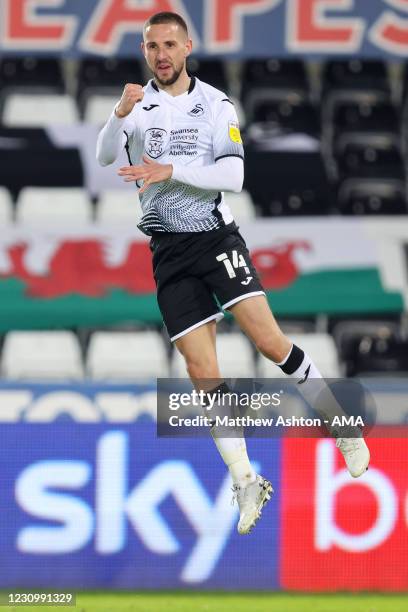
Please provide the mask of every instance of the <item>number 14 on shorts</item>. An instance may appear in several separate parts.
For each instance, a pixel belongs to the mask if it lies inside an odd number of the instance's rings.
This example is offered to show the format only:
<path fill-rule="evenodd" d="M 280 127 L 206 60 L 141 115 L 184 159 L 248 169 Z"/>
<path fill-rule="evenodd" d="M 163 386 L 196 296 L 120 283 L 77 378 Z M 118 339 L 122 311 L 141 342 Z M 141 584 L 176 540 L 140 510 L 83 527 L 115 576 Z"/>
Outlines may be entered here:
<path fill-rule="evenodd" d="M 242 254 L 238 254 L 237 250 L 233 250 L 231 254 L 231 260 L 228 256 L 226 252 L 222 253 L 216 257 L 217 261 L 225 263 L 224 264 L 230 279 L 236 278 L 236 274 L 235 269 L 244 268 L 246 274 L 248 275 L 250 274 L 250 270 Z"/>

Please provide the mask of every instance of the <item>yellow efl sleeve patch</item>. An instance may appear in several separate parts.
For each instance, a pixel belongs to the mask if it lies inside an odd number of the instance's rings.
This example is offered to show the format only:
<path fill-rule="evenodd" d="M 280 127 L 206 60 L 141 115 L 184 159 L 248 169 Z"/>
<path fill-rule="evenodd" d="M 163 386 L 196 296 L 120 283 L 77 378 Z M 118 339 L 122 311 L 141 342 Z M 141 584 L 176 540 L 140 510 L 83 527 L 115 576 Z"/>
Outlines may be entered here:
<path fill-rule="evenodd" d="M 242 144 L 242 140 L 238 122 L 229 121 L 229 136 L 231 141 L 238 144 Z"/>

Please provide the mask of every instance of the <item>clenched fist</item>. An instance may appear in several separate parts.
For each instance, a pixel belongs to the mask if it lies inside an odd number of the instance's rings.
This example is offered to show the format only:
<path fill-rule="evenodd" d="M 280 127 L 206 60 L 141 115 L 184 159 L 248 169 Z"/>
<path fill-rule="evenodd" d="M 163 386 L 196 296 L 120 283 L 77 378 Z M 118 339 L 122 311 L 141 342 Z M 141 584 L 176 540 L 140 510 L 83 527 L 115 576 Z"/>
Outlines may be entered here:
<path fill-rule="evenodd" d="M 136 103 L 140 102 L 144 96 L 144 92 L 142 86 L 137 84 L 128 83 L 126 84 L 120 101 L 116 107 L 115 113 L 118 118 L 123 118 L 130 114 L 134 107 Z"/>

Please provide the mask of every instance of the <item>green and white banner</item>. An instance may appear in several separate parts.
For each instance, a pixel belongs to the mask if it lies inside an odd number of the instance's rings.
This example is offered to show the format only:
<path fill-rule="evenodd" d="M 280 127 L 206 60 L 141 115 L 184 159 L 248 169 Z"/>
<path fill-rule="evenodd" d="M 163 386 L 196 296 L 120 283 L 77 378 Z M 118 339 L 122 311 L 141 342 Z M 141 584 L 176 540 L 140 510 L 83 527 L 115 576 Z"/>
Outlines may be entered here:
<path fill-rule="evenodd" d="M 156 300 L 148 239 L 135 228 L 116 226 L 104 227 L 96 224 L 85 227 L 64 228 L 16 225 L 2 228 L 0 239 L 0 329 L 106 325 L 126 321 L 160 323 L 161 319 Z M 324 218 L 278 220 L 260 219 L 240 227 L 268 295 L 271 306 L 277 315 L 296 316 L 324 314 L 339 315 L 401 312 L 408 302 L 408 288 L 405 252 L 408 241 L 408 221 L 405 217 L 394 219 Z"/>

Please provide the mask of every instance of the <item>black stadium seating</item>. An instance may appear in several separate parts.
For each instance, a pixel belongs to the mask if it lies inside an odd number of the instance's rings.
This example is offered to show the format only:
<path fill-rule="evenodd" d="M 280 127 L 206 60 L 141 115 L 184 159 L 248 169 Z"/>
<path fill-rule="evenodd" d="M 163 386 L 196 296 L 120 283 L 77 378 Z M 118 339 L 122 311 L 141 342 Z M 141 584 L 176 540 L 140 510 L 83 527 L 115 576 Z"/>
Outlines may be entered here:
<path fill-rule="evenodd" d="M 87 58 L 80 62 L 77 78 L 79 92 L 83 92 L 84 89 L 91 88 L 119 87 L 123 88 L 123 85 L 128 82 L 137 83 L 142 82 L 143 78 L 141 64 L 136 60 L 128 60 L 111 58 L 103 59 Z"/>
<path fill-rule="evenodd" d="M 281 60 L 272 58 L 264 60 L 250 60 L 245 63 L 243 75 L 243 83 L 245 83 L 245 91 L 257 88 L 280 89 L 289 89 L 293 91 L 301 91 L 306 95 L 309 91 L 309 87 L 306 69 L 304 63 L 298 60 Z"/>
<path fill-rule="evenodd" d="M 125 83 L 144 83 L 143 73 L 141 65 L 137 60 L 119 59 L 112 58 L 102 59 L 88 58 L 80 61 L 77 77 L 77 98 L 80 111 L 82 116 L 87 99 L 91 96 L 97 94 L 109 95 L 112 94 L 119 96 L 123 88 Z"/>
<path fill-rule="evenodd" d="M 248 122 L 253 120 L 254 108 L 261 102 L 272 100 L 285 101 L 296 100 L 307 102 L 310 97 L 309 85 L 305 67 L 303 63 L 299 61 L 268 59 L 270 60 L 257 60 L 249 61 L 245 64 L 244 68 L 242 81 L 244 84 L 241 95 Z"/>
<path fill-rule="evenodd" d="M 64 93 L 65 87 L 61 65 L 58 60 L 49 58 L 35 58 L 31 57 L 15 58 L 4 58 L 0 63 L 0 86 L 2 91 L 6 90 L 35 89 L 46 89 L 55 93 Z"/>
<path fill-rule="evenodd" d="M 332 117 L 335 133 L 347 131 L 372 132 L 385 132 L 398 133 L 399 127 L 399 118 L 396 108 L 388 102 L 373 100 L 371 104 L 367 99 L 362 98 L 355 101 L 350 100 L 338 103 L 334 109 Z"/>
<path fill-rule="evenodd" d="M 340 183 L 338 191 L 337 204 L 341 213 L 348 215 L 362 215 L 369 214 L 380 215 L 407 214 L 407 204 L 405 192 L 405 181 L 394 179 L 379 179 L 375 178 L 369 179 L 365 177 L 346 178 L 342 183 Z"/>
<path fill-rule="evenodd" d="M 391 177 L 404 179 L 405 174 L 404 163 L 398 139 L 392 137 L 387 135 L 372 133 L 372 134 L 347 133 L 341 135 L 335 144 L 334 154 L 339 168 L 339 173 L 341 177 L 353 176 L 382 177 Z"/>
<path fill-rule="evenodd" d="M 362 338 L 355 348 L 353 363 L 352 375 L 363 375 L 379 373 L 383 376 L 388 373 L 392 376 L 407 375 L 408 369 L 408 342 L 395 337 L 383 337 L 385 338 L 367 336 Z"/>
<path fill-rule="evenodd" d="M 226 71 L 224 61 L 217 57 L 212 59 L 191 58 L 188 63 L 189 71 L 240 101 L 246 113 L 246 129 L 243 133 L 246 157 L 245 186 L 262 216 L 291 217 L 334 214 L 345 215 L 407 215 L 408 119 L 408 62 L 400 77 L 381 61 L 345 59 L 307 65 L 302 60 L 256 59 L 233 65 Z M 141 61 L 133 59 L 99 58 L 91 56 L 83 59 L 19 58 L 6 57 L 0 60 L 0 106 L 13 93 L 66 94 L 76 111 L 70 125 L 65 113 L 63 131 L 78 122 L 77 107 L 92 125 L 77 131 L 97 135 L 96 110 L 90 110 L 92 98 L 102 96 L 101 118 L 105 112 L 104 103 L 120 93 L 125 82 L 145 82 L 147 74 Z M 77 148 L 58 148 L 48 135 L 49 112 L 47 107 L 46 128 L 0 126 L 0 181 L 17 200 L 22 187 L 83 187 L 86 182 L 80 153 Z M 316 332 L 326 320 L 328 330 L 332 329 L 341 363 L 347 376 L 371 374 L 408 374 L 408 342 L 404 339 L 403 316 L 383 313 L 391 321 L 334 321 L 334 315 L 312 316 L 305 322 L 286 321 L 287 333 Z M 19 216 L 23 193 L 9 218 L 16 223 L 25 223 L 24 216 Z M 2 121 L 15 125 L 2 111 Z M 7 193 L 8 211 L 14 209 Z M 17 125 L 22 114 L 22 106 L 17 113 Z M 118 196 L 113 192 L 115 210 Z M 33 114 L 27 118 L 35 125 Z M 78 333 L 86 334 L 83 327 Z"/>
<path fill-rule="evenodd" d="M 255 103 L 252 118 L 254 122 L 275 124 L 278 129 L 286 133 L 305 133 L 313 136 L 318 137 L 320 132 L 320 125 L 318 113 L 315 107 L 308 102 L 302 102 L 294 96 L 285 100 L 261 100 Z"/>
<path fill-rule="evenodd" d="M 332 202 L 332 194 L 320 152 L 286 152 L 260 151 L 255 149 L 247 148 L 246 153 L 246 171 L 245 186 L 250 191 L 255 203 L 261 208 L 263 216 L 282 216 L 327 214 Z"/>
<path fill-rule="evenodd" d="M 351 91 L 360 90 L 368 90 L 379 91 L 390 96 L 390 85 L 387 73 L 386 65 L 380 60 L 363 60 L 355 58 L 348 60 L 334 60 L 327 62 L 323 69 L 322 80 L 322 85 L 323 95 L 328 92 L 334 92 L 340 90 L 347 90 Z"/>
<path fill-rule="evenodd" d="M 401 78 L 381 60 L 338 59 L 308 66 L 303 60 L 257 59 L 244 61 L 238 71 L 233 66 L 227 73 L 225 62 L 219 58 L 203 59 L 194 57 L 188 60 L 190 72 L 237 98 L 241 89 L 241 102 L 245 112 L 247 129 L 244 137 L 247 158 L 246 187 L 264 215 L 326 214 L 336 212 L 343 214 L 407 214 L 406 174 L 408 145 L 408 64 L 401 71 Z M 71 100 L 75 111 L 70 120 L 72 126 L 78 120 L 77 105 L 81 116 L 99 126 L 112 99 L 116 99 L 126 82 L 146 82 L 146 72 L 141 60 L 89 57 L 71 62 L 48 57 L 4 57 L 0 62 L 0 116 L 11 125 L 17 125 L 5 111 L 11 92 L 63 94 Z M 0 150 L 4 159 L 0 172 L 3 182 L 15 195 L 23 185 L 83 185 L 83 169 L 77 149 L 56 149 L 41 130 L 11 128 L 1 133 Z M 20 176 L 12 169 L 17 159 L 25 169 Z M 20 140 L 18 147 L 12 144 Z"/>
<path fill-rule="evenodd" d="M 229 86 L 225 71 L 224 64 L 219 60 L 202 60 L 195 58 L 189 58 L 188 63 L 188 70 L 189 74 L 193 75 L 226 93 L 229 93 Z"/>
<path fill-rule="evenodd" d="M 0 127 L 0 153 L 2 160 L 0 167 L 0 184 L 7 187 L 15 198 L 24 186 L 82 186 L 84 182 L 84 172 L 78 148 L 59 148 L 54 146 L 48 137 L 45 130 L 33 128 L 6 128 Z"/>

